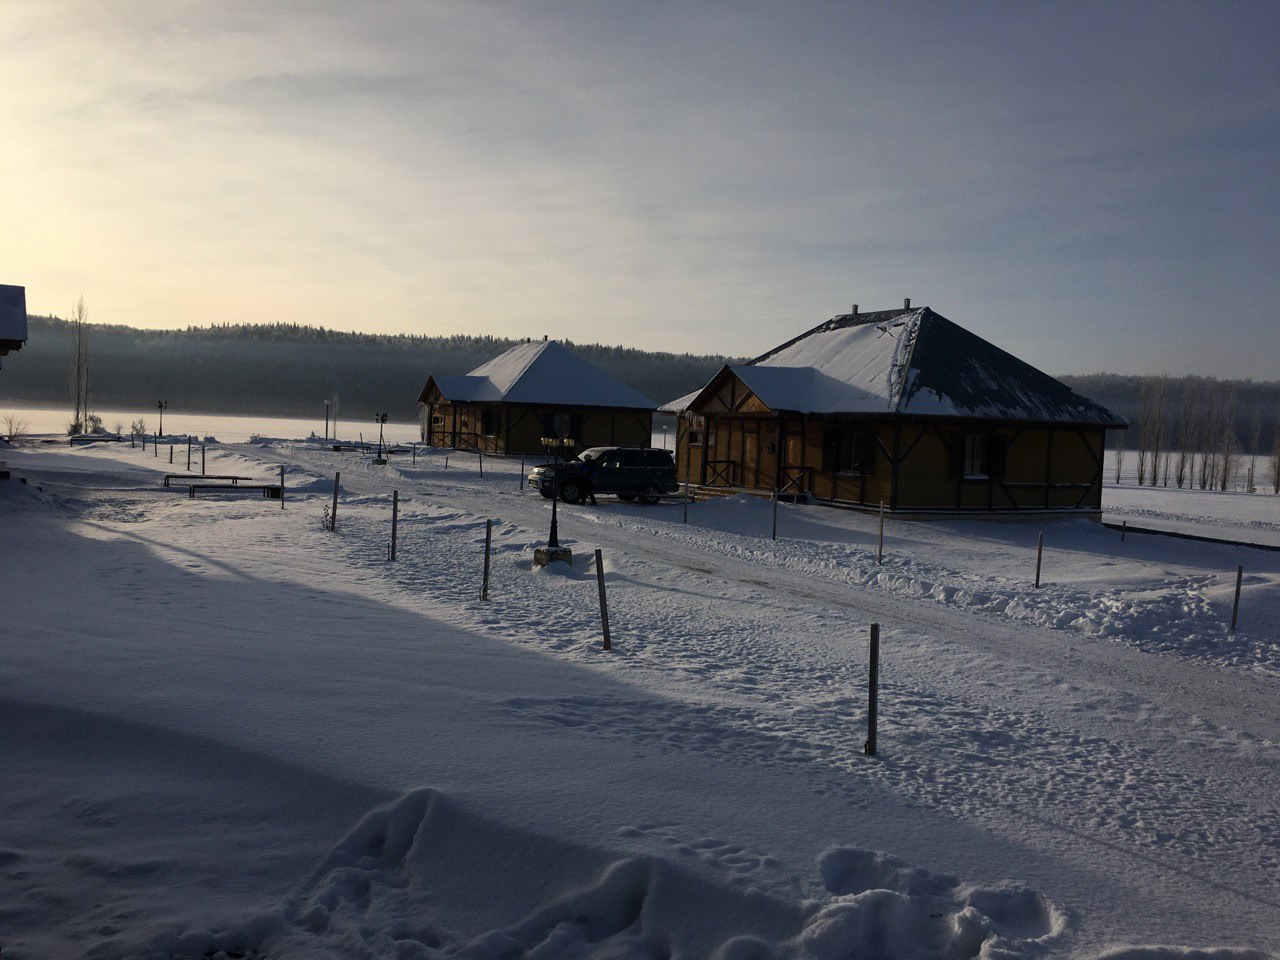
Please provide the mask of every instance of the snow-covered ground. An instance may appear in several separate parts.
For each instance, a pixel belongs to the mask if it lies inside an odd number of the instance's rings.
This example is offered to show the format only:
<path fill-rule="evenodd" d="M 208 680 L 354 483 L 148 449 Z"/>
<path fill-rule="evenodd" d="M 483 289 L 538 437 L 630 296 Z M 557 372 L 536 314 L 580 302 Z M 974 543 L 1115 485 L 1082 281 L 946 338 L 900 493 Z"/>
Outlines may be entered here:
<path fill-rule="evenodd" d="M 875 517 L 818 507 L 780 505 L 775 543 L 770 502 L 738 498 L 683 505 L 560 507 L 560 537 L 575 550 L 573 566 L 532 567 L 532 549 L 546 540 L 550 503 L 519 488 L 519 462 L 436 453 L 383 466 L 316 444 L 269 442 L 210 450 L 209 471 L 288 480 L 286 502 L 215 494 L 193 500 L 158 483 L 169 464 L 122 445 L 17 447 L 2 455 L 30 484 L 0 483 L 0 762 L 0 957 L 770 958 L 971 957 L 1249 958 L 1280 952 L 1280 552 L 1119 533 L 1085 521 L 890 523 L 879 565 Z M 1108 513 L 1262 529 L 1276 499 L 1106 488 Z M 879 754 L 865 757 L 868 626 L 882 626 Z M 594 549 L 602 550 L 614 649 L 601 651 Z M 479 600 L 486 518 L 494 521 L 490 600 Z M 337 469 L 343 478 L 336 532 L 321 526 Z M 398 559 L 387 561 L 392 489 L 400 491 Z M 1238 564 L 1245 567 L 1238 633 L 1228 631 Z M 1040 531 L 1044 531 L 1043 587 L 1032 587 Z"/>

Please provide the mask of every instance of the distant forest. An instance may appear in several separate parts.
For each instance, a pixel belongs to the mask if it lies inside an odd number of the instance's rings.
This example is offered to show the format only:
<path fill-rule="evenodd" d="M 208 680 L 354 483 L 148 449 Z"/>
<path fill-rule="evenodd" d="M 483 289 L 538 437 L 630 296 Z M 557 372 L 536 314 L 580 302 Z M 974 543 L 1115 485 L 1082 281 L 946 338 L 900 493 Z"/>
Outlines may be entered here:
<path fill-rule="evenodd" d="M 372 418 L 376 412 L 387 412 L 393 420 L 411 422 L 418 418 L 416 399 L 428 375 L 466 373 L 520 341 L 484 336 L 425 336 L 349 333 L 296 324 L 240 324 L 157 331 L 110 325 L 88 324 L 91 408 L 136 408 L 140 414 L 151 413 L 158 398 L 166 400 L 174 411 L 322 418 L 324 398 L 337 397 L 343 419 Z M 1199 377 L 1164 378 L 1159 394 L 1161 405 L 1168 408 L 1171 435 L 1161 442 L 1179 443 L 1176 411 L 1185 395 L 1214 397 L 1221 414 L 1234 423 L 1238 452 L 1271 451 L 1280 443 L 1280 382 L 1230 381 Z M 7 358 L 0 376 L 0 403 L 66 404 L 71 416 L 72 324 L 59 318 L 29 317 L 30 341 L 20 352 Z M 622 347 L 564 341 L 567 347 L 660 404 L 699 389 L 725 362 L 740 362 L 740 358 L 651 352 Z M 1063 382 L 1133 423 L 1123 442 L 1137 450 L 1145 402 L 1150 409 L 1158 376 L 1060 375 Z"/>
<path fill-rule="evenodd" d="M 343 419 L 362 419 L 384 411 L 395 421 L 414 422 L 418 417 L 417 398 L 429 375 L 466 373 L 522 341 L 480 336 L 425 336 L 349 333 L 302 325 L 281 323 L 261 325 L 222 325 L 158 331 L 110 325 L 88 324 L 90 409 L 123 408 L 153 413 L 157 400 L 165 399 L 174 411 L 322 418 L 324 400 L 336 396 Z M 29 317 L 29 342 L 19 353 L 6 358 L 0 377 L 0 403 L 66 404 L 71 415 L 72 323 L 57 318 Z M 561 341 L 573 351 L 661 405 L 701 387 L 730 358 L 651 352 L 620 347 Z"/>

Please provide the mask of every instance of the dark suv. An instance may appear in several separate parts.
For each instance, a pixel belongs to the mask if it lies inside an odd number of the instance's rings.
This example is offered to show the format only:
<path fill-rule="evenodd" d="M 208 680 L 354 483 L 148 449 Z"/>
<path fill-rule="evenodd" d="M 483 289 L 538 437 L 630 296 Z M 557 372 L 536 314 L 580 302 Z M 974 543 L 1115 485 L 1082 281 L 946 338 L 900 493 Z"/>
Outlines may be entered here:
<path fill-rule="evenodd" d="M 550 464 L 534 468 L 529 474 L 528 483 L 536 487 L 543 496 L 550 499 L 558 493 L 565 502 L 579 503 L 589 495 L 614 494 L 625 501 L 637 499 L 646 504 L 657 504 L 663 495 L 679 492 L 674 460 L 668 451 L 652 448 L 597 447 L 584 450 L 578 457 L 557 466 Z"/>

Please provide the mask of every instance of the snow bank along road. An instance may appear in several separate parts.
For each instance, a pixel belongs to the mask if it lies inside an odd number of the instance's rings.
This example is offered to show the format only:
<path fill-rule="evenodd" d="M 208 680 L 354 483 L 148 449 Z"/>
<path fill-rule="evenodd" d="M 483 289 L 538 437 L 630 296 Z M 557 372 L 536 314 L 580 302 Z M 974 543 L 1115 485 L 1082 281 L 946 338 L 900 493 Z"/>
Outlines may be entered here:
<path fill-rule="evenodd" d="M 286 466 L 287 503 L 229 496 L 191 501 L 158 483 L 168 464 L 131 449 L 17 449 L 5 458 L 45 491 L 8 484 L 0 496 L 0 545 L 6 594 L 0 680 L 0 751 L 11 787 L 0 795 L 0 947 L 3 956 L 638 957 L 1241 957 L 1280 952 L 1280 710 L 1277 706 L 1280 555 L 1147 537 L 1130 539 L 1075 520 L 1045 526 L 1044 587 L 1031 590 L 1037 526 L 984 523 L 891 525 L 883 566 L 875 562 L 875 519 L 819 508 L 782 506 L 774 543 L 768 502 L 738 500 L 682 505 L 561 507 L 561 538 L 576 550 L 573 567 L 532 568 L 531 550 L 545 541 L 550 503 L 520 489 L 516 463 L 438 453 L 381 466 L 314 445 L 279 443 L 220 449 L 209 471 L 270 478 Z M 880 756 L 864 757 L 867 634 L 871 621 L 883 625 Z M 614 650 L 601 652 L 593 549 L 604 552 Z M 485 519 L 495 520 L 491 600 L 478 601 Z M 1239 633 L 1227 633 L 1237 563 L 1247 567 Z M 343 471 L 337 531 L 320 526 L 335 470 Z M 400 491 L 399 559 L 387 562 L 391 489 Z"/>

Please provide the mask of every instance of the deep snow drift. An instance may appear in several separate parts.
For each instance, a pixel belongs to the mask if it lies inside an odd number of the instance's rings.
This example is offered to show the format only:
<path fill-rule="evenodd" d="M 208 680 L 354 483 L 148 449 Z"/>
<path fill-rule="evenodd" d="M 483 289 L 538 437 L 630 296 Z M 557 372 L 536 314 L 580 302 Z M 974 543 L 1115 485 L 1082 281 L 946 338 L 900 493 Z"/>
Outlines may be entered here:
<path fill-rule="evenodd" d="M 0 483 L 0 548 L 5 596 L 0 674 L 0 949 L 3 957 L 464 957 L 495 958 L 1250 957 L 1280 951 L 1279 553 L 1116 533 L 1079 520 L 1045 524 L 1044 587 L 1032 589 L 1037 525 L 976 522 L 890 525 L 880 565 L 874 517 L 783 504 L 775 543 L 769 502 L 739 499 L 656 508 L 610 502 L 558 511 L 575 564 L 534 569 L 531 550 L 545 541 L 550 504 L 520 489 L 517 462 L 437 453 L 380 465 L 314 444 L 264 443 L 211 451 L 210 471 L 272 479 L 286 465 L 286 502 L 225 494 L 193 500 L 158 483 L 169 465 L 128 447 L 20 447 L 4 456 L 31 484 Z M 880 754 L 863 757 L 869 623 L 883 629 Z M 601 652 L 594 548 L 603 551 L 614 650 Z M 486 518 L 494 520 L 491 600 L 478 600 Z M 1237 564 L 1246 566 L 1239 632 L 1227 631 Z M 321 527 L 336 469 L 343 473 L 336 532 Z M 399 491 L 398 561 L 387 561 L 392 488 Z M 1161 514 L 1160 495 L 1118 507 Z"/>

